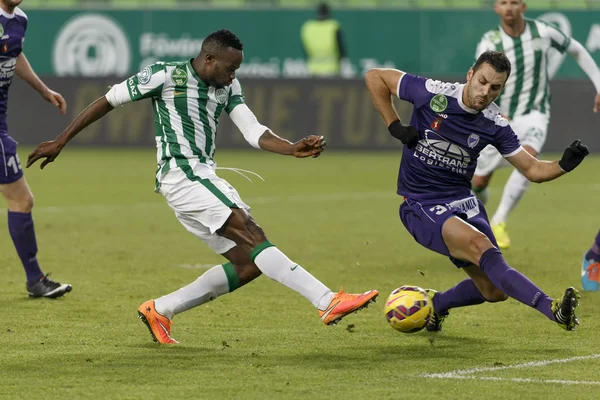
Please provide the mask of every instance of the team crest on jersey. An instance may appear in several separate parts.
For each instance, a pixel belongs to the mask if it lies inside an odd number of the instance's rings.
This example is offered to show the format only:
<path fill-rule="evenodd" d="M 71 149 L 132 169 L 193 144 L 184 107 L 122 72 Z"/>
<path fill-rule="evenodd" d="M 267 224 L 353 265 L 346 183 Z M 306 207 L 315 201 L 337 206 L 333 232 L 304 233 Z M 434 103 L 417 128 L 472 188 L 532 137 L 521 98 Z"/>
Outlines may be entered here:
<path fill-rule="evenodd" d="M 502 41 L 502 38 L 499 31 L 497 30 L 494 30 L 487 32 L 484 36 L 491 42 L 495 45 L 499 45 Z"/>
<path fill-rule="evenodd" d="M 5 32 L 4 28 L 2 24 L 0 24 L 0 37 L 4 36 L 4 32 Z"/>
<path fill-rule="evenodd" d="M 430 102 L 430 106 L 431 110 L 437 113 L 440 113 L 446 109 L 448 105 L 448 100 L 446 96 L 442 94 L 438 94 L 432 98 Z"/>
<path fill-rule="evenodd" d="M 183 69 L 178 67 L 173 70 L 171 77 L 173 82 L 178 86 L 183 86 L 187 83 L 188 79 L 187 72 Z"/>
<path fill-rule="evenodd" d="M 221 104 L 225 104 L 225 103 L 227 99 L 227 90 L 223 88 L 218 88 L 220 89 L 216 89 L 215 93 L 215 97 L 217 101 L 217 103 Z"/>
<path fill-rule="evenodd" d="M 139 84 L 147 84 L 151 79 L 152 75 L 152 71 L 150 66 L 149 66 L 140 71 L 137 75 Z"/>
<path fill-rule="evenodd" d="M 476 147 L 480 140 L 480 139 L 479 135 L 473 133 L 468 137 L 467 142 L 468 147 L 472 149 Z"/>

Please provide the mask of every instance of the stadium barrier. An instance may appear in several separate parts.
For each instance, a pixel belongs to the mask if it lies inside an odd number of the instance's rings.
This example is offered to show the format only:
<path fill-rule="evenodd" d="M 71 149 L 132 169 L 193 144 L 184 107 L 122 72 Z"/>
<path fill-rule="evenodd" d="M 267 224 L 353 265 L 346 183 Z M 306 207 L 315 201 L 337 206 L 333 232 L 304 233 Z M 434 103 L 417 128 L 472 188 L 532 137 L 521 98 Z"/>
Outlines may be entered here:
<path fill-rule="evenodd" d="M 255 113 L 260 121 L 278 134 L 291 140 L 295 140 L 309 134 L 325 135 L 331 149 L 354 149 L 381 150 L 400 147 L 400 143 L 388 135 L 386 128 L 372 104 L 363 80 L 249 79 L 242 81 L 247 103 Z M 54 107 L 47 103 L 34 91 L 18 78 L 13 84 L 9 109 L 9 132 L 22 144 L 34 144 L 53 138 L 65 128 L 69 121 L 84 109 L 87 105 L 106 93 L 108 87 L 123 78 L 46 78 L 47 84 L 64 95 L 69 105 L 67 116 L 61 116 Z M 580 138 L 594 150 L 600 150 L 599 115 L 593 114 L 592 108 L 595 91 L 592 84 L 586 81 L 561 81 L 552 82 L 552 115 L 546 151 L 561 151 L 576 138 Z M 153 110 L 149 99 L 113 110 L 111 114 L 87 128 L 74 142 L 79 145 L 120 147 L 131 146 L 155 146 Z M 248 148 L 249 146 L 224 112 L 218 128 L 217 148 Z M 410 104 L 398 101 L 397 108 L 403 119 L 408 122 L 411 112 Z M 456 81 L 442 77 L 435 77 L 443 80 Z"/>
<path fill-rule="evenodd" d="M 303 22 L 314 16 L 313 10 L 101 10 L 30 10 L 25 9 L 29 17 L 25 52 L 37 72 L 42 75 L 99 77 L 129 75 L 158 60 L 168 61 L 185 59 L 196 56 L 205 35 L 220 28 L 228 28 L 237 33 L 245 44 L 245 61 L 239 73 L 240 77 L 295 78 L 306 76 L 307 72 L 302 53 L 299 31 Z M 498 17 L 491 9 L 482 11 L 432 10 L 337 10 L 334 15 L 342 24 L 349 58 L 343 69 L 343 76 L 350 78 L 359 76 L 373 66 L 387 66 L 427 75 L 463 76 L 472 63 L 476 46 L 483 33 L 498 24 Z M 543 16 L 585 45 L 599 63 L 600 61 L 600 11 L 542 11 L 536 10 L 526 15 L 530 17 Z M 579 79 L 585 77 L 575 62 L 568 56 L 557 77 Z"/>

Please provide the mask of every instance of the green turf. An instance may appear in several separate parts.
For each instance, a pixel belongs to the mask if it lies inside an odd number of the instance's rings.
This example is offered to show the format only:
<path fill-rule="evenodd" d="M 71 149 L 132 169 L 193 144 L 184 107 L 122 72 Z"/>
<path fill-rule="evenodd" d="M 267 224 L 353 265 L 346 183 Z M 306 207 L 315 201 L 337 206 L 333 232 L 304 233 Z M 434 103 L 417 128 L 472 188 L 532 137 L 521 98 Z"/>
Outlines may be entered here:
<path fill-rule="evenodd" d="M 184 230 L 159 194 L 153 194 L 154 151 L 88 151 L 68 147 L 56 162 L 43 171 L 36 168 L 26 172 L 36 197 L 35 218 L 42 266 L 58 280 L 72 283 L 75 289 L 62 300 L 29 300 L 24 289 L 24 275 L 6 231 L 0 244 L 2 322 L 0 332 L 0 398 L 245 398 L 268 399 L 295 398 L 395 398 L 502 399 L 597 398 L 599 385 L 554 383 L 546 380 L 599 381 L 600 358 L 522 368 L 480 372 L 462 379 L 427 379 L 417 375 L 598 354 L 600 293 L 584 293 L 579 313 L 582 324 L 576 332 L 565 332 L 535 311 L 514 301 L 453 310 L 440 335 L 400 334 L 388 327 L 382 312 L 385 295 L 404 283 L 445 290 L 465 277 L 444 258 L 420 247 L 406 232 L 397 215 L 399 198 L 394 194 L 399 153 L 328 153 L 316 160 L 297 160 L 259 152 L 218 152 L 219 165 L 249 169 L 261 174 L 267 181 L 251 183 L 229 171 L 220 172 L 253 208 L 253 214 L 275 244 L 334 290 L 342 285 L 351 292 L 379 288 L 383 298 L 372 307 L 346 319 L 337 327 L 324 327 L 312 306 L 302 297 L 263 277 L 232 294 L 176 317 L 173 334 L 182 344 L 171 348 L 155 345 L 135 313 L 140 302 L 165 294 L 195 280 L 206 268 L 223 261 L 196 238 Z M 600 158 L 589 158 L 579 169 L 556 182 L 533 186 L 508 222 L 514 246 L 505 253 L 509 263 L 530 277 L 550 295 L 559 295 L 569 285 L 579 286 L 580 258 L 599 228 L 598 208 Z M 493 212 L 509 170 L 495 176 L 490 207 Z M 514 378 L 540 380 L 534 382 L 510 381 Z M 5 212 L 1 212 L 0 224 L 6 226 Z"/>

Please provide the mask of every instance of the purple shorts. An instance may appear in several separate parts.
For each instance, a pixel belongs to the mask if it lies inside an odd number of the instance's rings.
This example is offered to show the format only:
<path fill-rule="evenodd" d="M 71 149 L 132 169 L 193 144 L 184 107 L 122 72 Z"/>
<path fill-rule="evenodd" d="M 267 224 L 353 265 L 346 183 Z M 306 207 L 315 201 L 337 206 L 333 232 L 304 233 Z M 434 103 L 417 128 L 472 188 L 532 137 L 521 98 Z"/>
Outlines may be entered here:
<path fill-rule="evenodd" d="M 498 247 L 496 240 L 491 230 L 487 215 L 483 205 L 474 195 L 463 199 L 427 200 L 418 201 L 407 198 L 400 207 L 400 217 L 404 225 L 416 241 L 423 246 L 440 254 L 448 256 L 459 269 L 473 264 L 472 263 L 452 257 L 442 237 L 442 226 L 450 217 L 457 216 L 476 228 L 488 237 L 494 246 Z"/>
<path fill-rule="evenodd" d="M 15 182 L 22 178 L 23 173 L 17 152 L 17 142 L 9 136 L 0 136 L 0 184 L 7 184 Z"/>

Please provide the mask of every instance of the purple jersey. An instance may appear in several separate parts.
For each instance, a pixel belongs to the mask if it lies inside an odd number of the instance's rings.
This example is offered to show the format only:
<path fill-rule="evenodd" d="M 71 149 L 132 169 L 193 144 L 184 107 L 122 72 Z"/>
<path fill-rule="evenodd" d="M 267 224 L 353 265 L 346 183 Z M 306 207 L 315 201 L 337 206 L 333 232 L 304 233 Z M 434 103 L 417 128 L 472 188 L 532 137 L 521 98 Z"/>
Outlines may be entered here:
<path fill-rule="evenodd" d="M 23 48 L 23 44 L 28 23 L 26 14 L 18 8 L 15 8 L 14 14 L 8 14 L 0 8 L 0 137 L 8 135 L 7 119 L 8 93 L 16 67 L 17 59 L 21 53 Z"/>
<path fill-rule="evenodd" d="M 505 157 L 513 156 L 521 150 L 520 142 L 506 119 L 500 116 L 500 108 L 492 102 L 482 113 L 469 108 L 461 101 L 465 84 L 447 83 L 408 74 L 404 74 L 399 83 L 398 98 L 411 102 L 414 106 L 410 124 L 419 131 L 419 140 L 417 145 L 411 149 L 404 145 L 398 180 L 398 194 L 413 199 L 434 199 L 465 198 L 471 194 L 471 182 L 479 153 L 490 143 Z"/>

